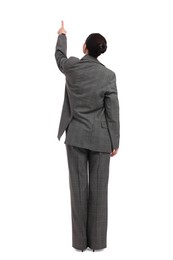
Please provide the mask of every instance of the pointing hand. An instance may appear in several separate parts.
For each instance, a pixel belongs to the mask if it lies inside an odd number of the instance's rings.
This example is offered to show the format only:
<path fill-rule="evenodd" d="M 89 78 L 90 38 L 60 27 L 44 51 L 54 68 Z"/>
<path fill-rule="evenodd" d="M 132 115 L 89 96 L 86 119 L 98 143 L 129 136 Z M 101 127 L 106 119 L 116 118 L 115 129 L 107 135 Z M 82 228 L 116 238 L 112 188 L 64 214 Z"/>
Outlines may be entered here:
<path fill-rule="evenodd" d="M 61 27 L 58 31 L 58 33 L 57 31 L 58 35 L 62 34 L 66 34 L 67 32 L 64 28 L 64 23 L 65 22 L 61 21 Z"/>

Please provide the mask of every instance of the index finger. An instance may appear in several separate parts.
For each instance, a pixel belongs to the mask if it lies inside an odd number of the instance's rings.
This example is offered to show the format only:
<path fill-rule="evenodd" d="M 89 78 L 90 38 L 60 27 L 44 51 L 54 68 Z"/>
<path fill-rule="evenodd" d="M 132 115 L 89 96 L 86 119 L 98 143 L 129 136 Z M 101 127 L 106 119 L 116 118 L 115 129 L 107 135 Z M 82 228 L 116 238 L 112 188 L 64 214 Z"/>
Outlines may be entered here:
<path fill-rule="evenodd" d="M 64 27 L 64 21 L 62 19 L 61 23 L 61 27 Z"/>

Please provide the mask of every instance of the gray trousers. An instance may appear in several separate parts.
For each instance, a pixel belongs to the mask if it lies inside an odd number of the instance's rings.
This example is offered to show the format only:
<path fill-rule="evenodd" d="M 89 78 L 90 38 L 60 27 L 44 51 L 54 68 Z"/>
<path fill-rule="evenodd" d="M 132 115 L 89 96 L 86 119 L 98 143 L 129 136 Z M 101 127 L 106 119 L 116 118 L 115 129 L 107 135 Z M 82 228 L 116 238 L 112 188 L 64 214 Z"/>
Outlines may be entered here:
<path fill-rule="evenodd" d="M 72 231 L 72 246 L 77 249 L 82 250 L 88 247 L 92 249 L 101 249 L 106 248 L 107 244 L 106 240 L 107 238 L 107 210 L 108 212 L 107 203 L 109 170 L 110 158 L 110 153 L 106 153 L 93 151 L 83 148 L 81 148 L 69 145 L 66 144 L 67 157 L 68 163 L 69 173 L 69 177 L 71 200 Z"/>

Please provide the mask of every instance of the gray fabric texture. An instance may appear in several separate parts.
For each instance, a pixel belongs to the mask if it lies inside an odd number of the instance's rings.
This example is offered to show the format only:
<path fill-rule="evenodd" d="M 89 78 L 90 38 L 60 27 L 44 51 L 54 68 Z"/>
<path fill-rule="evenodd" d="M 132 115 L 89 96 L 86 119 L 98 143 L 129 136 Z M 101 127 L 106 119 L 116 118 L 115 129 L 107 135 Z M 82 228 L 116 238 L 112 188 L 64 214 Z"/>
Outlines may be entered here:
<path fill-rule="evenodd" d="M 82 250 L 88 247 L 92 249 L 102 249 L 107 247 L 107 222 L 108 208 L 107 204 L 108 196 L 108 182 L 109 174 L 110 154 L 106 153 L 93 151 L 83 148 L 81 148 L 69 145 L 66 145 L 67 156 L 68 160 L 69 174 L 69 178 L 71 198 L 71 205 L 72 227 L 72 246 L 77 249 Z"/>
<path fill-rule="evenodd" d="M 120 126 L 119 123 L 119 103 L 116 82 L 116 76 L 114 72 L 104 66 L 99 60 L 88 55 L 86 55 L 81 59 L 74 57 L 67 58 L 66 54 L 67 50 L 67 39 L 65 35 L 59 35 L 56 45 L 55 56 L 57 64 L 60 70 L 65 76 L 66 80 L 64 96 L 64 101 L 59 126 L 57 137 L 59 141 L 65 130 L 66 134 L 65 143 L 71 145 L 96 151 L 105 152 L 111 152 L 119 147 Z"/>

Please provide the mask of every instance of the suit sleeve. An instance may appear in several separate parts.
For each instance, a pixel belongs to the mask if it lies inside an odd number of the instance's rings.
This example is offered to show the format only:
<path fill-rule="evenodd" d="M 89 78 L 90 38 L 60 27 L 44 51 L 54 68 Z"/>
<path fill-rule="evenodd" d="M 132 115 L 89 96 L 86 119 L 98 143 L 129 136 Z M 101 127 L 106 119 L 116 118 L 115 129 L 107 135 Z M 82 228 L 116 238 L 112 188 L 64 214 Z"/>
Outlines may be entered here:
<path fill-rule="evenodd" d="M 112 152 L 114 148 L 115 149 L 119 148 L 120 131 L 119 112 L 119 104 L 117 88 L 116 83 L 116 77 L 115 73 L 114 73 L 112 78 L 105 93 L 104 102 L 105 100 L 105 112 L 108 129 L 111 141 L 112 147 Z"/>
<path fill-rule="evenodd" d="M 65 71 L 66 65 L 68 61 L 68 59 L 66 55 L 67 55 L 67 39 L 65 35 L 64 34 L 60 34 L 58 37 L 55 50 L 55 57 L 57 65 L 61 72 L 64 73 Z"/>

